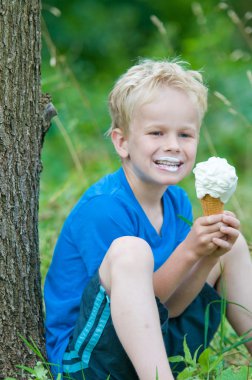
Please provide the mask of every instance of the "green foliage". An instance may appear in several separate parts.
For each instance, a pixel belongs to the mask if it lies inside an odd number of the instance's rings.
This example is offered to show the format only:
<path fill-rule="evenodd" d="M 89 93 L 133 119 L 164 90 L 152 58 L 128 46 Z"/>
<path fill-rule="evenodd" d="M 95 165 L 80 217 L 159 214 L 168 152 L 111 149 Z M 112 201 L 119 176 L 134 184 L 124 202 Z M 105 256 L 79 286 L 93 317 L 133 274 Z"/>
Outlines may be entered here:
<path fill-rule="evenodd" d="M 251 371 L 246 367 L 242 367 L 238 368 L 238 369 L 233 367 L 229 367 L 220 374 L 216 379 L 217 380 L 247 380 L 251 379 Z"/>
<path fill-rule="evenodd" d="M 227 303 L 224 296 L 220 301 L 214 301 L 208 305 L 205 314 L 205 342 L 203 352 L 201 346 L 192 354 L 187 344 L 186 337 L 184 337 L 183 346 L 184 355 L 174 356 L 169 358 L 170 363 L 175 364 L 183 363 L 184 369 L 179 371 L 176 380 L 188 380 L 186 379 L 205 380 L 238 379 L 246 380 L 252 379 L 252 371 L 251 364 L 242 361 L 243 353 L 239 351 L 239 347 L 251 340 L 248 336 L 251 330 L 248 331 L 238 338 L 235 333 L 232 342 L 228 336 L 226 327 L 227 323 L 225 316 L 226 305 Z M 221 302 L 221 326 L 217 334 L 212 346 L 208 347 L 206 345 L 209 323 L 209 308 L 216 302 Z M 239 365 L 230 364 L 232 355 L 233 355 L 236 349 L 239 354 Z M 222 294 L 225 294 L 224 287 L 221 283 L 222 290 Z M 176 365 L 172 370 L 176 372 Z M 242 306 L 237 304 L 237 307 L 243 308 Z M 245 358 L 247 357 L 247 353 L 244 354 Z M 232 377 L 227 377 L 231 374 L 232 372 Z"/>
<path fill-rule="evenodd" d="M 240 338 L 236 337 L 234 343 L 228 346 L 223 349 L 224 341 L 222 344 L 222 351 L 216 351 L 212 348 L 209 347 L 199 354 L 201 346 L 192 354 L 187 344 L 186 337 L 184 337 L 183 346 L 184 356 L 181 355 L 170 357 L 169 360 L 172 365 L 176 364 L 183 363 L 185 368 L 179 372 L 176 378 L 178 380 L 252 380 L 252 365 L 244 364 L 240 361 L 239 365 L 229 365 L 225 357 L 232 350 L 247 341 L 249 341 L 245 339 L 246 333 Z M 23 365 L 16 365 L 22 372 L 22 377 L 28 374 L 27 380 L 53 380 L 53 376 L 50 370 L 50 363 L 47 363 L 39 349 L 32 339 L 29 341 L 21 336 L 21 338 L 28 348 L 35 353 L 39 360 L 33 368 Z M 8 377 L 3 380 L 17 380 L 19 378 L 12 378 Z M 61 374 L 58 375 L 56 380 L 63 380 Z M 158 369 L 157 367 L 155 379 L 158 380 Z M 71 374 L 65 378 L 72 380 Z M 105 380 L 111 379 L 109 374 L 108 376 Z M 83 372 L 83 380 L 85 380 L 85 375 Z M 176 366 L 173 370 L 176 371 Z"/>
<path fill-rule="evenodd" d="M 52 377 L 49 378 L 48 375 L 49 375 L 49 371 L 48 370 L 44 368 L 44 366 L 42 362 L 37 362 L 37 363 L 34 368 L 32 368 L 25 366 L 16 366 L 19 368 L 27 372 L 31 375 L 30 379 L 41 380 L 50 380 Z"/>
<path fill-rule="evenodd" d="M 250 367 L 244 365 L 237 367 L 233 365 L 226 368 L 224 366 L 224 358 L 223 354 L 214 354 L 211 348 L 207 348 L 198 356 L 198 352 L 201 347 L 197 349 L 193 356 L 192 355 L 188 347 L 185 336 L 183 344 L 184 356 L 175 356 L 169 358 L 170 363 L 183 363 L 185 367 L 176 377 L 177 380 L 187 380 L 191 379 L 200 380 L 222 380 L 227 379 L 244 380 L 251 379 L 252 372 Z"/>
<path fill-rule="evenodd" d="M 153 14 L 160 18 L 164 17 L 172 33 L 172 41 L 176 50 L 180 50 L 181 38 L 190 28 L 194 21 L 191 15 L 191 1 L 179 0 L 175 3 L 158 0 L 154 2 L 150 0 L 109 0 L 86 0 L 85 5 L 79 0 L 73 2 L 52 0 L 45 0 L 43 4 L 44 13 L 49 29 L 53 35 L 55 43 L 60 54 L 67 55 L 68 60 L 73 64 L 79 77 L 83 77 L 94 80 L 108 77 L 112 73 L 117 76 L 127 67 L 129 62 L 141 55 L 146 55 L 149 43 L 159 54 L 163 54 L 166 46 L 150 19 Z M 61 11 L 61 17 L 55 18 L 52 14 L 51 8 L 57 6 Z"/>
<path fill-rule="evenodd" d="M 51 372 L 50 367 L 55 365 L 47 362 L 43 356 L 40 350 L 36 344 L 32 339 L 28 340 L 21 336 L 20 335 L 20 339 L 24 342 L 28 349 L 36 355 L 39 359 L 34 367 L 32 368 L 25 365 L 17 365 L 16 367 L 22 371 L 19 373 L 17 378 L 8 377 L 3 380 L 19 380 L 21 376 L 27 380 L 54 380 L 53 374 Z M 73 380 L 72 375 L 64 375 L 64 379 Z M 58 374 L 56 380 L 63 380 L 62 374 Z M 105 380 L 110 380 L 110 375 L 107 376 Z M 85 380 L 85 375 L 83 372 L 82 376 L 83 380 Z"/>
<path fill-rule="evenodd" d="M 201 132 L 201 139 L 198 152 L 198 160 L 206 160 L 211 154 L 224 157 L 237 168 L 239 179 L 238 189 L 227 208 L 236 212 L 241 220 L 244 234 L 251 240 L 250 233 L 252 227 L 251 216 L 252 208 L 250 200 L 250 173 L 252 129 L 252 111 L 249 99 L 252 85 L 251 62 L 252 41 L 251 34 L 252 19 L 247 0 L 220 2 L 213 0 L 204 3 L 184 0 L 173 2 L 142 0 L 124 0 L 119 2 L 115 0 L 86 1 L 84 6 L 81 0 L 71 1 L 44 0 L 43 5 L 43 48 L 42 83 L 43 91 L 51 93 L 53 102 L 58 111 L 58 119 L 54 120 L 45 141 L 42 157 L 44 169 L 41 180 L 41 217 L 40 228 L 43 275 L 46 271 L 57 236 L 65 217 L 83 191 L 94 181 L 105 174 L 116 169 L 120 164 L 109 140 L 104 137 L 104 132 L 108 129 L 110 122 L 107 106 L 108 93 L 117 77 L 136 61 L 139 56 L 154 58 L 180 55 L 182 59 L 188 60 L 195 69 L 202 69 L 209 88 L 209 108 Z M 201 214 L 201 209 L 195 196 L 194 179 L 192 175 L 183 181 L 182 185 L 187 191 L 193 204 L 195 217 Z"/>

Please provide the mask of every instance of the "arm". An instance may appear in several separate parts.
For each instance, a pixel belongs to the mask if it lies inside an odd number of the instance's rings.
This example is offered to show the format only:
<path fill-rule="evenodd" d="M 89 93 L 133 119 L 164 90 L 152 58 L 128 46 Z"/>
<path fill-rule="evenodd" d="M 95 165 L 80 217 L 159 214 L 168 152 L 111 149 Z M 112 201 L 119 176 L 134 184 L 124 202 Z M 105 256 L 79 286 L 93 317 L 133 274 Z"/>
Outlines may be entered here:
<path fill-rule="evenodd" d="M 227 213 L 198 218 L 195 222 L 190 232 L 187 237 L 175 250 L 159 270 L 154 273 L 154 286 L 155 294 L 160 298 L 161 302 L 165 303 L 169 308 L 171 316 L 179 315 L 191 302 L 199 292 L 204 284 L 209 273 L 220 257 L 231 249 L 239 234 L 239 221 L 230 213 Z"/>

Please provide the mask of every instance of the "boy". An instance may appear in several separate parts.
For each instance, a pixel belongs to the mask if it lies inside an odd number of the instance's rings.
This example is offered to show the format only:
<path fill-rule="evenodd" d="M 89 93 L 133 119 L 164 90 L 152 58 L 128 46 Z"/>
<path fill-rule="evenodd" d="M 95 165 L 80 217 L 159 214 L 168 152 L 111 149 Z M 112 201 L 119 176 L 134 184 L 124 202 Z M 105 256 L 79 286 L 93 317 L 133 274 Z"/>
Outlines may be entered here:
<path fill-rule="evenodd" d="M 204 341 L 204 315 L 206 307 L 211 301 L 208 344 L 220 323 L 220 303 L 212 301 L 220 300 L 220 277 L 224 278 L 228 300 L 241 304 L 248 310 L 252 310 L 251 286 L 252 268 L 249 252 L 245 241 L 239 232 L 239 221 L 231 212 L 198 218 L 191 229 L 178 215 L 192 220 L 192 211 L 187 195 L 176 185 L 192 171 L 195 160 L 201 122 L 207 107 L 207 91 L 198 72 L 186 70 L 180 62 L 146 60 L 130 68 L 118 81 L 111 92 L 109 101 L 112 123 L 109 133 L 123 165 L 118 171 L 103 178 L 86 192 L 66 220 L 57 244 L 45 285 L 47 344 L 48 357 L 51 362 L 60 365 L 59 371 L 76 379 L 97 380 L 105 380 L 110 373 L 110 380 L 154 380 L 158 371 L 159 380 L 174 379 L 166 356 L 181 354 L 184 334 L 193 353 Z M 241 334 L 252 328 L 251 313 L 230 304 L 227 311 L 228 318 L 237 332 Z M 252 352 L 251 342 L 247 347 Z"/>

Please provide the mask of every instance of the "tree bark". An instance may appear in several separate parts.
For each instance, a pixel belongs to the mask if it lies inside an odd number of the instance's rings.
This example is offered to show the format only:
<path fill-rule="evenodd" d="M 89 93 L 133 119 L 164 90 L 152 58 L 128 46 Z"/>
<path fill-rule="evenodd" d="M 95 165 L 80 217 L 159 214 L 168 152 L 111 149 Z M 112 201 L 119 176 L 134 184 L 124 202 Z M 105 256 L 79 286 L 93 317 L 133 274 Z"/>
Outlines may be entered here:
<path fill-rule="evenodd" d="M 7 376 L 14 376 L 17 372 L 16 365 L 23 364 L 33 366 L 37 360 L 34 354 L 30 352 L 20 338 L 19 334 L 28 339 L 32 338 L 40 348 L 43 354 L 44 351 L 42 298 L 41 293 L 38 228 L 39 180 L 42 166 L 40 158 L 44 134 L 48 127 L 44 112 L 49 102 L 48 98 L 41 95 L 40 77 L 41 43 L 40 16 L 40 0 L 0 0 L 0 311 L 0 380 Z"/>

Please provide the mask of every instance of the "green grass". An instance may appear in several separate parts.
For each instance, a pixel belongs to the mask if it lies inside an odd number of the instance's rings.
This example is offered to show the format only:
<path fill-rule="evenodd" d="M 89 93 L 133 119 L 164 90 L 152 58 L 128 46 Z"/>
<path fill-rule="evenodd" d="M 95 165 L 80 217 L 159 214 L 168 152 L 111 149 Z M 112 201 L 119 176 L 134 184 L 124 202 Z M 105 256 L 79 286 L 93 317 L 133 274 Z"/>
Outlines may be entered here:
<path fill-rule="evenodd" d="M 252 360 L 249 361 L 245 350 L 243 344 L 246 340 L 246 334 L 239 338 L 236 335 L 229 327 L 225 318 L 225 312 L 222 316 L 221 327 L 217 333 L 210 347 L 205 348 L 202 353 L 198 355 L 199 348 L 194 352 L 190 352 L 185 335 L 183 345 L 185 355 L 170 357 L 169 362 L 174 366 L 173 370 L 176 374 L 176 364 L 184 363 L 184 369 L 177 373 L 177 380 L 252 380 Z M 33 368 L 22 365 L 17 365 L 17 377 L 8 377 L 3 380 L 17 380 L 25 375 L 27 380 L 53 380 L 53 376 L 50 370 L 51 364 L 47 363 L 34 341 L 29 341 L 21 336 L 21 338 L 30 350 L 34 352 L 38 359 L 37 363 Z M 206 312 L 205 323 L 206 332 L 208 324 L 208 317 Z M 157 367 L 155 380 L 158 380 L 158 369 Z M 67 375 L 65 379 L 72 380 L 71 375 Z M 59 374 L 56 380 L 62 380 L 62 376 Z M 109 380 L 110 376 L 108 375 L 104 380 Z M 85 380 L 85 374 L 83 371 L 83 380 Z M 221 303 L 226 303 L 222 299 Z M 230 332 L 226 334 L 228 329 Z M 222 333 L 225 329 L 225 334 Z"/>

